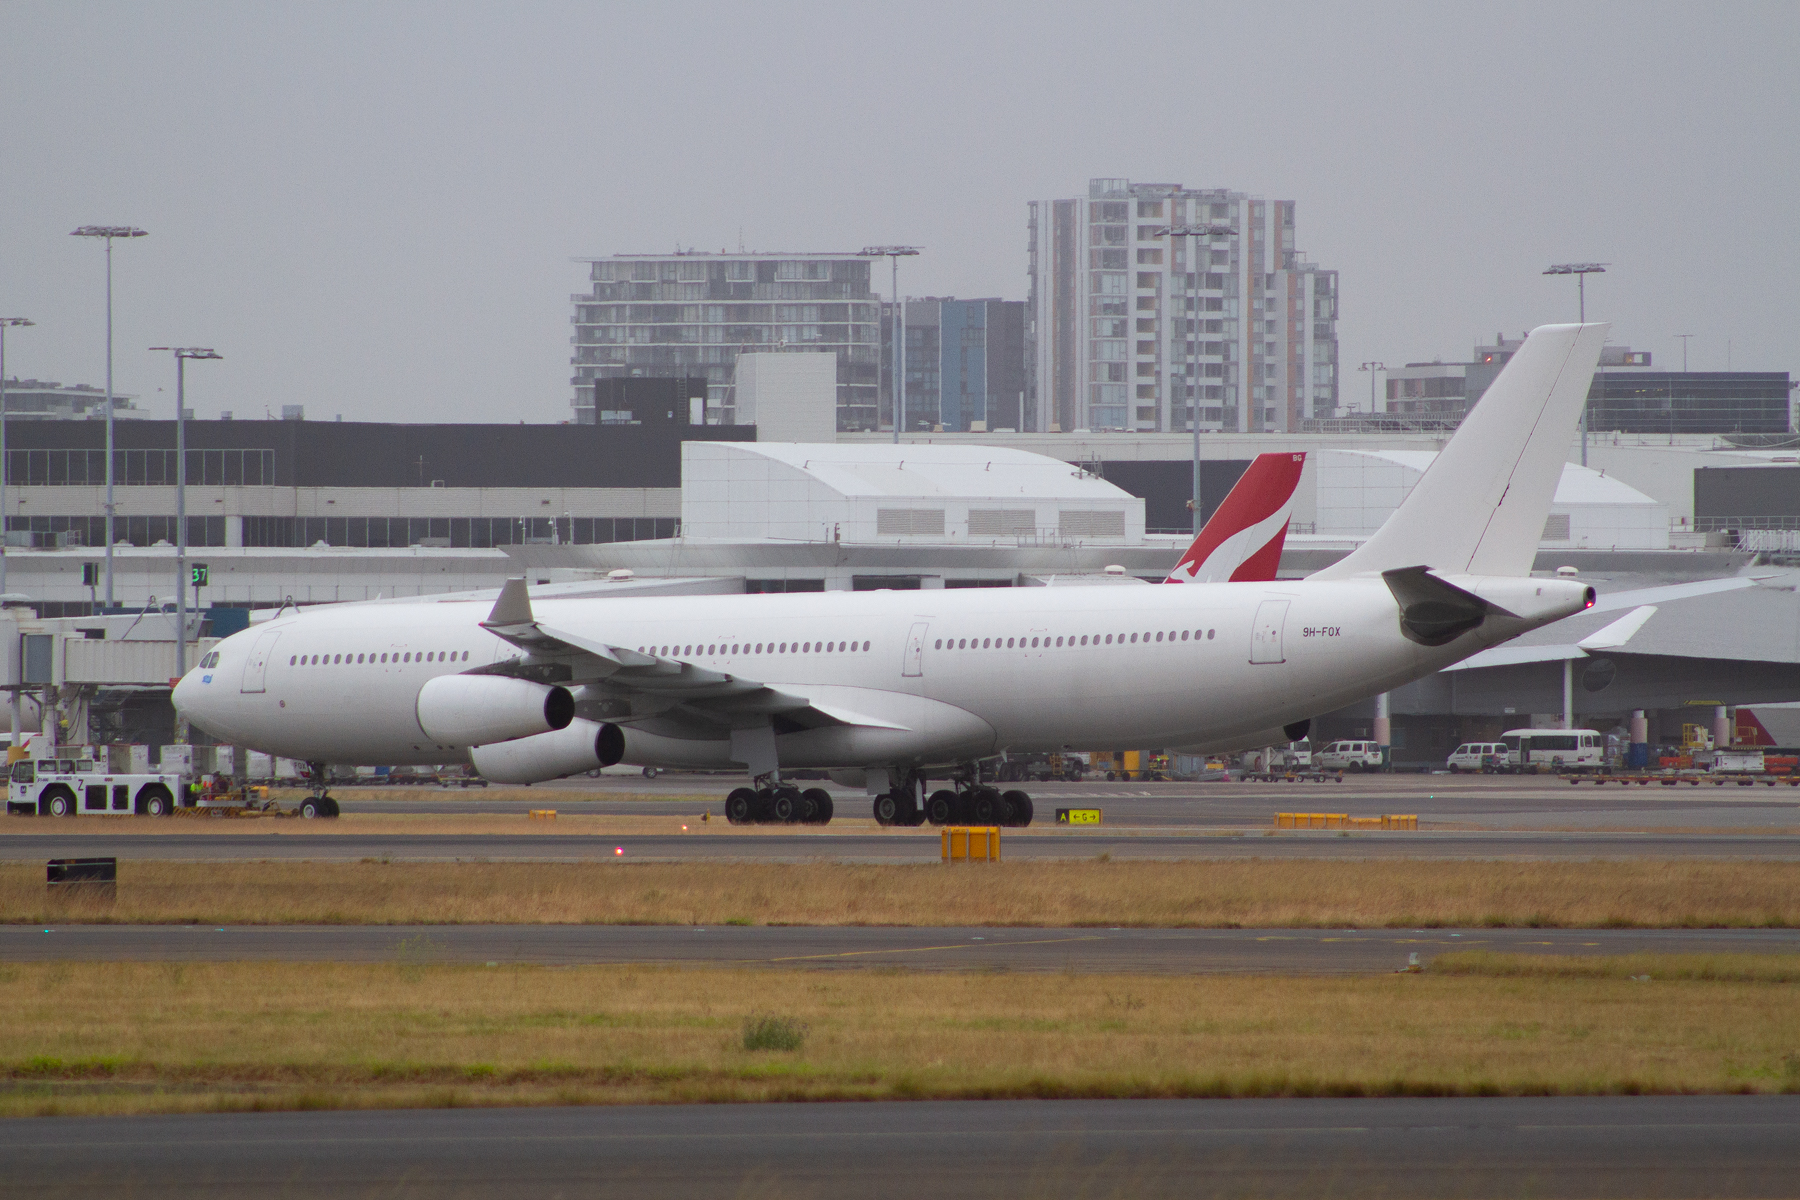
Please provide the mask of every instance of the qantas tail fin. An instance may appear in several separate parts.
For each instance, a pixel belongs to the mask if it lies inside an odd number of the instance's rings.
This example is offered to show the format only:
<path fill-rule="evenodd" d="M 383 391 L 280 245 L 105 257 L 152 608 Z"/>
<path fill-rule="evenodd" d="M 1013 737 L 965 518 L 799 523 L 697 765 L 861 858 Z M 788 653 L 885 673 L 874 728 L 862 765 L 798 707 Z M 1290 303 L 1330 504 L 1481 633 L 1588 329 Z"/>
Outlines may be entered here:
<path fill-rule="evenodd" d="M 1250 465 L 1164 582 L 1169 583 L 1243 581 L 1269 581 L 1275 578 L 1296 491 L 1305 461 L 1305 453 L 1262 453 Z"/>
<path fill-rule="evenodd" d="M 1421 565 L 1448 574 L 1522 576 L 1529 573 L 1609 326 L 1603 323 L 1544 325 L 1532 331 L 1402 503 L 1369 540 L 1339 562 L 1310 577 L 1324 579 Z"/>

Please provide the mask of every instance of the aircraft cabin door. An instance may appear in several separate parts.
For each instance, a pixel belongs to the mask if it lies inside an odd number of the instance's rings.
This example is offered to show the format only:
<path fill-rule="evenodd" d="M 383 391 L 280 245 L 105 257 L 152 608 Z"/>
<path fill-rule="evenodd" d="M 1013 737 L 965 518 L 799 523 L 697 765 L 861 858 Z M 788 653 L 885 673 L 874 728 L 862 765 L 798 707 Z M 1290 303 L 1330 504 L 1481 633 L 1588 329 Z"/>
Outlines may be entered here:
<path fill-rule="evenodd" d="M 921 621 L 913 624 L 907 637 L 904 650 L 903 677 L 921 677 L 923 649 L 929 623 Z"/>
<path fill-rule="evenodd" d="M 1250 660 L 1251 664 L 1277 664 L 1285 661 L 1283 646 L 1283 634 L 1286 616 L 1291 602 L 1286 599 L 1262 601 L 1257 610 L 1254 623 Z"/>
<path fill-rule="evenodd" d="M 273 653 L 273 648 L 280 636 L 280 630 L 269 630 L 257 639 L 252 648 L 244 672 L 240 690 L 244 693 L 261 693 L 265 691 L 266 670 Z"/>

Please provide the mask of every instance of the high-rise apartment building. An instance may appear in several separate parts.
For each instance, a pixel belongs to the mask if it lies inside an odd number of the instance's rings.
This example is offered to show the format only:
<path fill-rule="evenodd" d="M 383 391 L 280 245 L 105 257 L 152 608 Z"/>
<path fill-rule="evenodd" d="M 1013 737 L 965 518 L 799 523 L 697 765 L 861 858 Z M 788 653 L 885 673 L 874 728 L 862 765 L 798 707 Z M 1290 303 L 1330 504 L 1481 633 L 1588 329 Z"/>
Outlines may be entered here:
<path fill-rule="evenodd" d="M 1337 273 L 1308 262 L 1296 247 L 1293 201 L 1272 201 L 1238 192 L 1102 178 L 1090 180 L 1087 198 L 1035 201 L 1029 205 L 1030 289 L 1027 341 L 1027 419 L 1035 430 L 1183 431 L 1196 419 L 1201 429 L 1220 431 L 1298 431 L 1304 418 L 1332 416 L 1338 403 Z M 1185 225 L 1228 226 L 1232 233 L 1213 237 L 1171 236 L 1162 231 Z"/>
<path fill-rule="evenodd" d="M 1024 339 L 1026 302 L 989 298 L 966 300 L 930 297 L 903 300 L 905 345 L 904 376 L 907 430 L 940 428 L 946 431 L 1019 430 L 1025 388 Z M 882 325 L 882 421 L 885 428 L 892 428 L 892 330 L 885 312 Z"/>
<path fill-rule="evenodd" d="M 733 377 L 737 354 L 748 351 L 832 353 L 837 357 L 837 428 L 846 431 L 878 428 L 881 304 L 870 288 L 870 259 L 851 254 L 708 253 L 692 251 L 666 255 L 619 255 L 590 261 L 591 293 L 574 295 L 573 406 L 578 423 L 595 423 L 595 380 L 623 377 L 707 379 L 707 423 L 735 424 Z"/>

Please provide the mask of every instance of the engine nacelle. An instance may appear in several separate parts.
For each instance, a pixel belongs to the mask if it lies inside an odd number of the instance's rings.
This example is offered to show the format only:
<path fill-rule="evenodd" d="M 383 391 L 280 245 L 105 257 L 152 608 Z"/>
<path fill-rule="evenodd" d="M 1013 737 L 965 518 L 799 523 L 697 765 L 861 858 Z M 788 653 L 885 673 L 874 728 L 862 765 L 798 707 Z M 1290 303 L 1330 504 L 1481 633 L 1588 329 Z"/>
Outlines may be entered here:
<path fill-rule="evenodd" d="M 564 729 L 509 741 L 475 747 L 470 754 L 472 763 L 483 778 L 496 783 L 534 783 L 586 772 L 620 762 L 625 750 L 625 733 L 618 726 L 576 719 Z"/>
<path fill-rule="evenodd" d="M 501 676 L 464 674 L 439 676 L 423 684 L 415 707 L 419 726 L 433 741 L 442 745 L 472 746 L 512 740 L 567 728 L 574 718 L 575 702 L 568 689 Z"/>

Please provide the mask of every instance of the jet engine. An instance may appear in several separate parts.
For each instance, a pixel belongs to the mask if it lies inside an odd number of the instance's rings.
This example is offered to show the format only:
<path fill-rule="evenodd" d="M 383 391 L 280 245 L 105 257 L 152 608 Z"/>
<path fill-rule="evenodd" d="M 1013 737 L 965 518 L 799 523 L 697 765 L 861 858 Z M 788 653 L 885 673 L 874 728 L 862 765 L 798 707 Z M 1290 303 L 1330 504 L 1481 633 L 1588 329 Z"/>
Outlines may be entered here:
<path fill-rule="evenodd" d="M 496 783 L 533 783 L 585 772 L 620 762 L 625 750 L 625 733 L 619 726 L 583 720 L 575 720 L 563 729 L 509 741 L 477 746 L 471 752 L 471 761 L 483 778 Z"/>
<path fill-rule="evenodd" d="M 569 689 L 500 676 L 457 674 L 435 677 L 421 687 L 415 708 L 419 726 L 433 741 L 443 745 L 480 745 L 517 739 L 567 728 L 574 718 L 575 702 Z"/>

